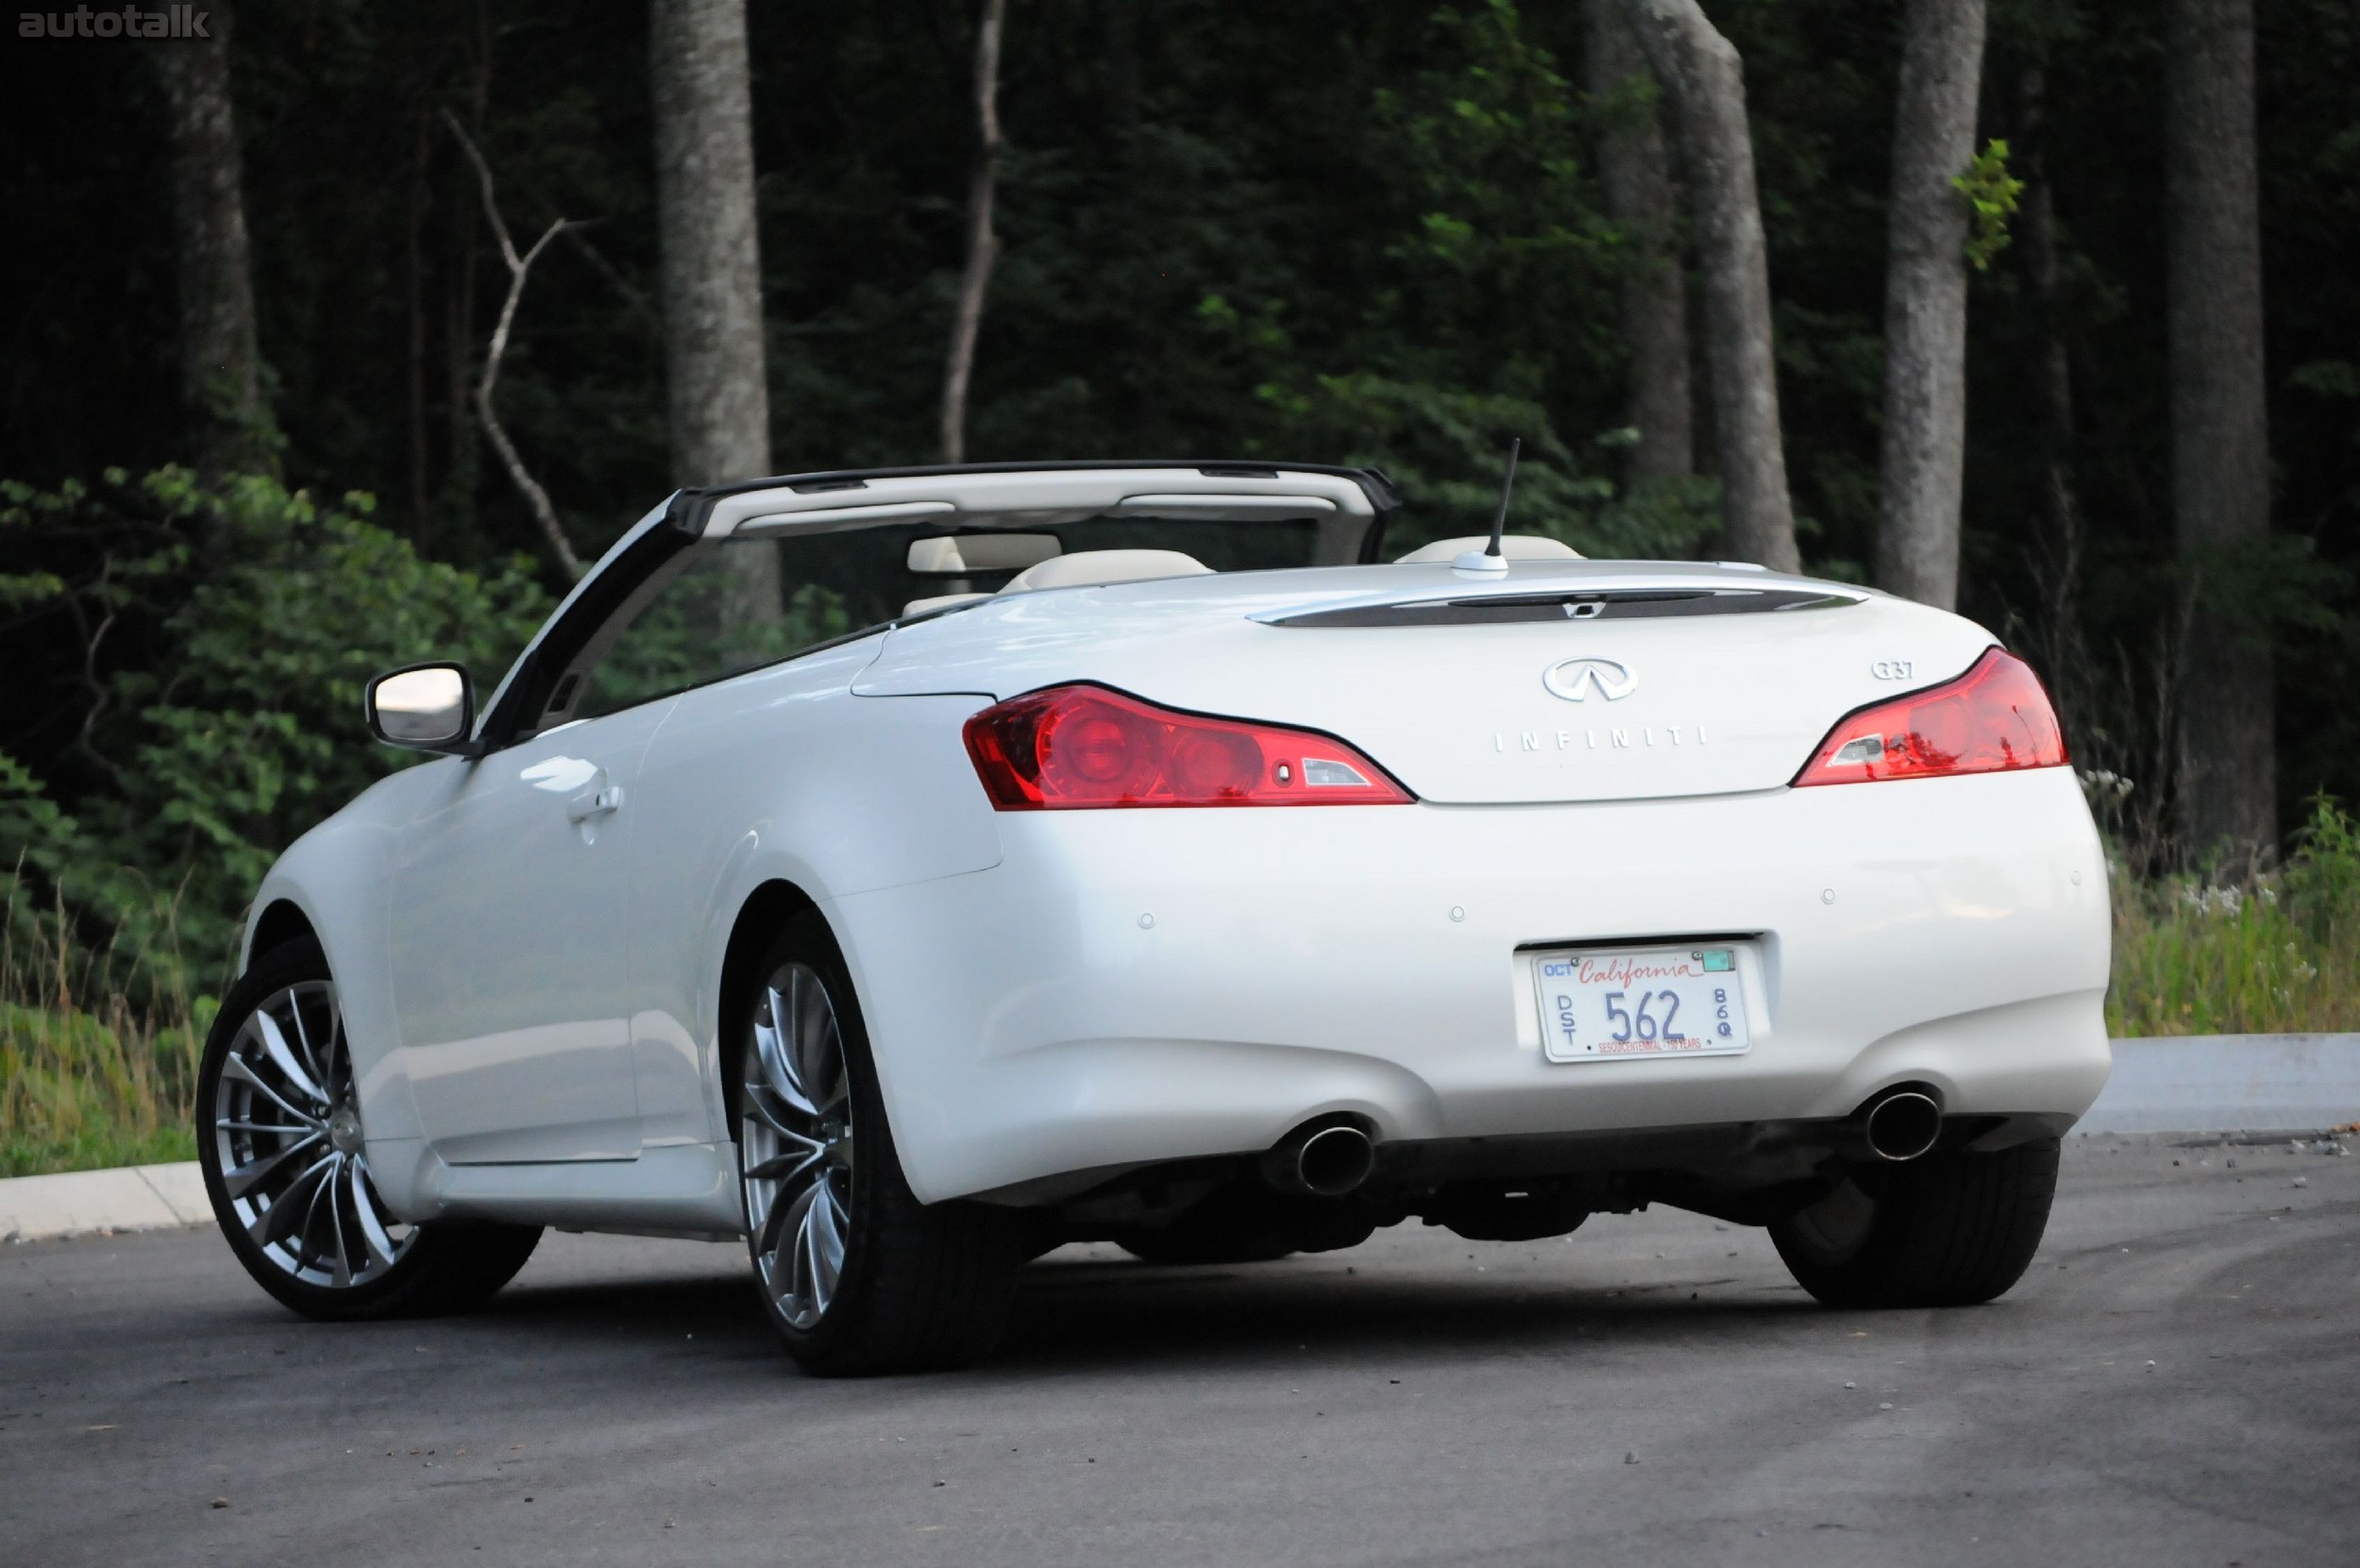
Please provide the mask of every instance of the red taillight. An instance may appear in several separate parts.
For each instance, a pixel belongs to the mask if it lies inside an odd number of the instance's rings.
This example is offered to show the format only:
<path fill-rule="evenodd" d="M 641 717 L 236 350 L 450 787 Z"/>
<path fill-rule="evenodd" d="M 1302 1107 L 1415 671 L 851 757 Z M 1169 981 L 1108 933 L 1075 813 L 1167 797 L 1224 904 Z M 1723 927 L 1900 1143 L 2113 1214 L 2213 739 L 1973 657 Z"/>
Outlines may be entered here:
<path fill-rule="evenodd" d="M 1859 710 L 1839 722 L 1793 783 L 1797 786 L 1929 777 L 2062 766 L 2069 760 L 2054 712 L 2035 674 L 2020 660 L 1995 647 L 1963 676 L 1948 683 Z"/>
<path fill-rule="evenodd" d="M 964 738 L 988 795 L 1000 810 L 1410 803 L 1414 799 L 1357 750 L 1315 732 L 1173 712 L 1101 686 L 1067 685 L 1030 693 L 989 707 L 966 721 Z"/>

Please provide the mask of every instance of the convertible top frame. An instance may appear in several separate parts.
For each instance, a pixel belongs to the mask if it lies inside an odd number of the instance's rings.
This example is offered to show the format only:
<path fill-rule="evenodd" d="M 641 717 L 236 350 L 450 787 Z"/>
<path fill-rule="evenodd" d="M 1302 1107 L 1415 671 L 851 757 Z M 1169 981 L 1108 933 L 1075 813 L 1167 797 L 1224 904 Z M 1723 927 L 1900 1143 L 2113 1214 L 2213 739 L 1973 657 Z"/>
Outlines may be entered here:
<path fill-rule="evenodd" d="M 926 523 L 959 529 L 1023 529 L 1116 512 L 1209 516 L 1322 514 L 1361 531 L 1356 554 L 1363 565 L 1378 560 L 1387 523 L 1403 503 L 1390 480 L 1377 469 L 1287 463 L 1126 460 L 996 464 L 825 471 L 683 489 L 641 519 L 595 564 L 530 642 L 484 706 L 468 751 L 482 756 L 540 731 L 565 683 L 610 622 L 636 606 L 681 553 L 743 534 L 775 537 Z M 868 635 L 893 629 L 899 617 L 853 634 Z M 1152 485 L 1132 479 L 1153 473 Z"/>

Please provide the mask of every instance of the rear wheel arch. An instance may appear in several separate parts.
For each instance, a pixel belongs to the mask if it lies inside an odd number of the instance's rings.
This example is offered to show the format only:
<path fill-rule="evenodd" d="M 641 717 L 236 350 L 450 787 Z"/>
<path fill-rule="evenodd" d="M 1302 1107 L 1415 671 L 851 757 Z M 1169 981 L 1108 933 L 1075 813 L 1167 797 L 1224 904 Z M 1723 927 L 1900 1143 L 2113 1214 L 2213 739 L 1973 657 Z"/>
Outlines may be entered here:
<path fill-rule="evenodd" d="M 740 1072 L 740 1043 L 751 1024 L 754 972 L 773 939 L 789 922 L 805 914 L 819 917 L 818 902 L 802 888 L 785 880 L 771 880 L 754 888 L 740 907 L 726 943 L 720 975 L 716 1015 L 720 1078 L 727 1125 L 734 1137 Z"/>

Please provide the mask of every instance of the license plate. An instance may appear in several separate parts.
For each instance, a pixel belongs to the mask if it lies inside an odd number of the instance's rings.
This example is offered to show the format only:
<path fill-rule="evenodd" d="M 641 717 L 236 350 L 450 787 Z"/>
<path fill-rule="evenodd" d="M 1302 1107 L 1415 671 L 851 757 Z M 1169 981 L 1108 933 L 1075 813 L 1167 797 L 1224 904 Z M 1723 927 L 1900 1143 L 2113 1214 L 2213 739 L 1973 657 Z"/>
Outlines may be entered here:
<path fill-rule="evenodd" d="M 1556 1062 L 1742 1054 L 1750 1046 L 1735 948 L 1705 946 L 1619 951 L 1598 950 L 1537 954 L 1535 971 L 1545 1055 Z"/>

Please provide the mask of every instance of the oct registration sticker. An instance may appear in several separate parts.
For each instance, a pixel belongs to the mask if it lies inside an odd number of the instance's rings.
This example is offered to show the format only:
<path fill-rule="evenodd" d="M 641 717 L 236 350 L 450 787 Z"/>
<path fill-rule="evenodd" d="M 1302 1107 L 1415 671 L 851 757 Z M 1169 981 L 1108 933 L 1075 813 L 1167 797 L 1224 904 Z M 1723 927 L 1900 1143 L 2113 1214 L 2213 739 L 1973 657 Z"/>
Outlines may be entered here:
<path fill-rule="evenodd" d="M 1537 953 L 1534 966 L 1544 1053 L 1557 1062 L 1744 1054 L 1750 1044 L 1734 947 L 1687 948 Z"/>

